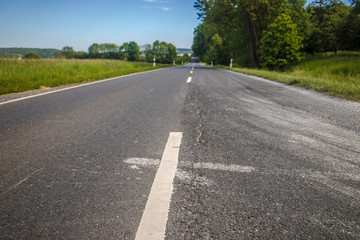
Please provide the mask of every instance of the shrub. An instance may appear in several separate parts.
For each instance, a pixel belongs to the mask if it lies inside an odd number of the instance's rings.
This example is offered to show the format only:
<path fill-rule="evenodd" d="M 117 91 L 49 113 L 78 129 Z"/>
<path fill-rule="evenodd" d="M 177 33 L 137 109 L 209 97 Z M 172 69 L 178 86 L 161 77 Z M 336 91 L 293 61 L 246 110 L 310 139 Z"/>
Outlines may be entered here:
<path fill-rule="evenodd" d="M 32 51 L 28 53 L 22 58 L 27 59 L 40 59 L 40 56 L 34 52 Z"/>
<path fill-rule="evenodd" d="M 269 25 L 267 31 L 264 31 L 263 36 L 260 42 L 260 58 L 262 67 L 269 69 L 283 70 L 288 65 L 299 61 L 302 59 L 302 55 L 300 51 L 303 46 L 302 42 L 303 38 L 298 35 L 297 29 L 297 25 L 292 22 L 291 17 L 285 14 L 281 14 L 281 15 L 277 17 L 273 23 Z"/>

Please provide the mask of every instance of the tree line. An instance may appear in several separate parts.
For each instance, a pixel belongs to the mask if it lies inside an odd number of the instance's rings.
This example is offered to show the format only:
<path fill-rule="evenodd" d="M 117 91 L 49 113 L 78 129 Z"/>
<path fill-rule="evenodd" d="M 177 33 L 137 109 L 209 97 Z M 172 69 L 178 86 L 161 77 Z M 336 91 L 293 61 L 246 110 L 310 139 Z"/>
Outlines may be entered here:
<path fill-rule="evenodd" d="M 195 28 L 192 49 L 195 55 L 199 57 L 201 61 L 217 64 L 229 64 L 231 58 L 237 64 L 248 67 L 274 69 L 281 70 L 292 64 L 299 62 L 307 54 L 311 54 L 332 51 L 336 53 L 340 50 L 360 50 L 360 0 L 352 0 L 349 5 L 339 0 L 317 0 L 306 6 L 306 0 L 197 0 L 194 5 L 202 22 Z"/>
<path fill-rule="evenodd" d="M 44 58 L 49 58 L 53 57 L 57 54 L 58 50 L 56 49 L 49 49 L 31 48 L 0 48 L 0 57 L 7 58 L 19 58 L 25 56 L 27 53 L 32 52 L 36 53 L 39 57 Z"/>
<path fill-rule="evenodd" d="M 153 62 L 154 57 L 157 63 L 171 64 L 173 61 L 182 62 L 189 62 L 191 57 L 187 54 L 185 54 L 181 57 L 177 56 L 176 48 L 173 44 L 162 41 L 157 40 L 152 44 L 146 44 L 142 53 L 140 46 L 136 42 L 132 41 L 124 43 L 120 46 L 112 43 L 104 43 L 102 44 L 94 43 L 88 48 L 88 52 L 78 51 L 77 53 L 71 46 L 66 46 L 58 53 L 57 57 L 84 59 L 116 59 L 128 61 L 140 61 Z"/>

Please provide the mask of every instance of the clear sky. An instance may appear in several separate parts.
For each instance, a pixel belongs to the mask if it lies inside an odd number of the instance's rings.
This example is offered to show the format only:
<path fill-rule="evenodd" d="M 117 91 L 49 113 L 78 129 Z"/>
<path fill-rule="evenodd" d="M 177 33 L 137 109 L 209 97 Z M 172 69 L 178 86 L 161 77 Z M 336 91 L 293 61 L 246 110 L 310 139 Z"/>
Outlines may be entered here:
<path fill-rule="evenodd" d="M 199 24 L 193 0 L 0 0 L 0 47 L 19 47 L 52 48 L 60 49 L 65 46 L 71 46 L 77 51 L 86 51 L 92 43 L 113 43 L 120 45 L 125 42 L 135 41 L 140 45 L 152 43 L 156 40 L 172 43 L 179 48 L 191 48 L 194 28 Z"/>

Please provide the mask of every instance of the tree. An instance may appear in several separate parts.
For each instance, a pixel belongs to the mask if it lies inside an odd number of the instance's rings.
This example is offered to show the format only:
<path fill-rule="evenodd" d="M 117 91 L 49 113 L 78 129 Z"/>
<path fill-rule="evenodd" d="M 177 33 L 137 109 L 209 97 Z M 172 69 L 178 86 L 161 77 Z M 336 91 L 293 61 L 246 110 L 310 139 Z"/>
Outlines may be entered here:
<path fill-rule="evenodd" d="M 206 28 L 204 27 L 204 23 L 202 23 L 195 28 L 194 33 L 194 38 L 192 46 L 192 48 L 194 55 L 199 57 L 202 62 L 203 60 L 203 58 L 206 53 L 207 49 L 206 50 L 207 44 L 205 32 Z"/>
<path fill-rule="evenodd" d="M 153 61 L 153 57 L 154 55 L 152 51 L 152 47 L 151 44 L 147 44 L 144 46 L 145 52 L 145 61 L 147 62 L 151 62 Z"/>
<path fill-rule="evenodd" d="M 184 63 L 190 62 L 191 58 L 191 56 L 187 53 L 184 54 L 184 55 L 178 58 L 178 61 Z"/>
<path fill-rule="evenodd" d="M 303 37 L 299 36 L 296 24 L 293 23 L 290 16 L 282 13 L 279 17 L 277 17 L 273 23 L 269 25 L 268 29 L 264 33 L 261 42 L 260 51 L 261 65 L 266 68 L 271 69 L 283 70 L 286 66 L 292 63 L 297 62 L 301 60 L 302 55 L 300 51 L 303 47 L 302 43 Z"/>
<path fill-rule="evenodd" d="M 76 59 L 85 59 L 89 57 L 88 53 L 86 52 L 81 51 L 77 51 L 73 53 L 72 57 Z"/>
<path fill-rule="evenodd" d="M 101 54 L 101 58 L 112 59 L 117 59 L 118 57 L 118 46 L 116 44 L 108 43 L 104 43 L 99 45 L 99 49 Z"/>
<path fill-rule="evenodd" d="M 115 59 L 119 58 L 118 50 L 118 46 L 115 44 L 110 43 L 106 43 L 100 44 L 94 43 L 88 48 L 89 56 L 90 58 Z"/>
<path fill-rule="evenodd" d="M 136 42 L 132 41 L 128 43 L 124 43 L 121 47 L 120 45 L 119 51 L 120 59 L 124 60 L 133 61 L 139 61 L 141 53 L 140 50 L 140 48 Z"/>
<path fill-rule="evenodd" d="M 151 52 L 155 58 L 157 63 L 172 63 L 172 61 L 176 59 L 176 49 L 174 45 L 170 45 L 167 43 L 163 41 L 161 42 L 158 40 L 157 40 L 153 43 Z"/>
<path fill-rule="evenodd" d="M 100 51 L 99 44 L 95 43 L 93 43 L 88 49 L 89 57 L 92 58 L 100 58 Z"/>
<path fill-rule="evenodd" d="M 177 59 L 177 53 L 176 48 L 173 44 L 169 43 L 167 45 L 167 53 L 165 59 L 165 60 L 167 63 L 171 63 Z"/>
<path fill-rule="evenodd" d="M 349 14 L 342 24 L 340 24 L 339 31 L 338 30 L 339 36 L 339 41 L 342 45 L 343 50 L 360 50 L 360 1 L 358 0 L 353 0 L 353 7 L 350 12 Z"/>
<path fill-rule="evenodd" d="M 129 46 L 128 51 L 127 49 L 129 55 L 129 59 L 127 60 L 132 61 L 139 61 L 140 55 L 141 55 L 140 48 L 136 42 L 132 41 L 130 43 L 129 41 Z"/>
<path fill-rule="evenodd" d="M 318 52 L 325 52 L 332 51 L 337 52 L 338 48 L 342 48 L 343 42 L 342 38 L 348 31 L 347 27 L 345 23 L 346 19 L 350 12 L 350 7 L 341 2 L 337 0 L 318 0 L 320 1 L 315 1 L 307 8 L 307 12 L 310 14 L 311 26 L 311 30 L 312 32 L 309 38 L 305 43 L 305 47 L 306 51 L 311 53 Z M 350 23 L 347 24 L 351 25 Z"/>
<path fill-rule="evenodd" d="M 75 52 L 73 48 L 69 46 L 66 46 L 62 48 L 61 54 L 67 58 L 68 58 L 68 59 L 73 57 L 73 55 Z"/>
<path fill-rule="evenodd" d="M 40 59 L 40 56 L 34 52 L 32 51 L 28 53 L 22 58 L 27 59 Z"/>
<path fill-rule="evenodd" d="M 306 12 L 304 6 L 307 0 L 210 0 L 197 0 L 194 6 L 198 11 L 198 15 L 202 22 L 195 30 L 194 36 L 193 47 L 193 52 L 202 59 L 204 55 L 213 56 L 216 50 L 217 62 L 223 64 L 228 64 L 231 58 L 240 64 L 246 64 L 252 67 L 260 67 L 260 43 L 264 33 L 275 19 L 282 14 L 288 14 L 296 23 L 298 34 L 306 38 L 309 34 L 309 16 Z M 209 47 L 213 42 L 215 34 L 222 39 L 221 50 Z"/>
<path fill-rule="evenodd" d="M 212 63 L 217 64 L 221 63 L 222 59 L 223 50 L 222 47 L 223 44 L 223 40 L 218 34 L 214 34 L 209 44 L 209 50 L 205 56 L 205 59 L 207 63 L 214 62 Z"/>
<path fill-rule="evenodd" d="M 172 61 L 176 61 L 177 57 L 176 47 L 173 44 L 164 42 L 165 41 L 159 42 L 161 41 L 157 40 L 151 45 L 149 44 L 145 46 L 145 58 L 147 62 L 152 62 L 154 57 L 155 57 L 157 63 L 165 63 L 169 64 L 174 62 Z"/>

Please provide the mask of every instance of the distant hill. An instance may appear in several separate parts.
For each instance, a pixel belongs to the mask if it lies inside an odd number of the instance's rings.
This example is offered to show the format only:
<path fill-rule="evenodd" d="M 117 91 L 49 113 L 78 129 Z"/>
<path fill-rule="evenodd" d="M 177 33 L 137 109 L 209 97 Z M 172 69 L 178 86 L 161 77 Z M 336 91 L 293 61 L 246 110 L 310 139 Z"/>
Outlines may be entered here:
<path fill-rule="evenodd" d="M 0 48 L 0 57 L 21 57 L 28 53 L 33 51 L 34 52 L 40 56 L 42 58 L 51 58 L 55 57 L 55 56 L 59 50 L 55 49 L 49 49 L 31 48 Z"/>
<path fill-rule="evenodd" d="M 183 54 L 187 53 L 191 55 L 193 52 L 191 49 L 181 48 L 177 48 L 176 51 L 177 49 L 177 54 Z"/>

